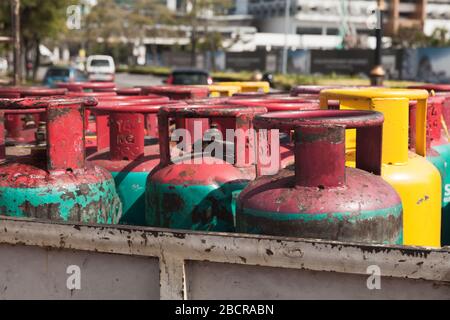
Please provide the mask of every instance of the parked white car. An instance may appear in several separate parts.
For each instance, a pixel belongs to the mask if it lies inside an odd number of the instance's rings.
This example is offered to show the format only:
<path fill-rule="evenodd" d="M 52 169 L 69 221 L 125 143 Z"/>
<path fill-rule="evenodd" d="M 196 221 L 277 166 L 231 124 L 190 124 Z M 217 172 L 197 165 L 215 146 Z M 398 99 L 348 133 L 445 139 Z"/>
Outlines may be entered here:
<path fill-rule="evenodd" d="M 114 81 L 115 77 L 115 64 L 113 59 L 111 56 L 103 55 L 92 55 L 87 58 L 86 66 L 86 70 L 88 74 L 90 81 Z"/>

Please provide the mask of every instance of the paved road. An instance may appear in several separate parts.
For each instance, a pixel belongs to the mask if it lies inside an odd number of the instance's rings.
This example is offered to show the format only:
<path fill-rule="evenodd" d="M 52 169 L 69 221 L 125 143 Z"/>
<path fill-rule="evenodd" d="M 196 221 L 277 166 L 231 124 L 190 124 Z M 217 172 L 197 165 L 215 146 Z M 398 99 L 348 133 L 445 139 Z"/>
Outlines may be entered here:
<path fill-rule="evenodd" d="M 150 75 L 139 75 L 124 73 L 117 73 L 116 76 L 116 81 L 117 87 L 131 87 L 135 86 L 154 85 L 158 85 L 162 84 L 163 78 L 157 77 Z"/>

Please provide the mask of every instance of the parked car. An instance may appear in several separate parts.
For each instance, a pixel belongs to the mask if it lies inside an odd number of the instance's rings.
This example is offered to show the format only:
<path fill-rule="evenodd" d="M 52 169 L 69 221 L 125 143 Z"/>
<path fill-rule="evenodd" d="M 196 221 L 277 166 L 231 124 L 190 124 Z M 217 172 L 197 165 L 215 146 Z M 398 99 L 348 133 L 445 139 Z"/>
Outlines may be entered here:
<path fill-rule="evenodd" d="M 115 77 L 115 64 L 113 59 L 111 56 L 103 55 L 92 55 L 87 58 L 86 66 L 86 70 L 88 74 L 89 81 L 114 81 Z"/>
<path fill-rule="evenodd" d="M 211 85 L 213 82 L 212 78 L 208 72 L 204 70 L 198 69 L 176 69 L 178 70 L 173 70 L 166 81 L 167 84 L 176 85 Z"/>
<path fill-rule="evenodd" d="M 84 82 L 89 80 L 86 74 L 80 70 L 74 67 L 68 66 L 52 66 L 48 68 L 43 80 L 43 84 L 50 87 L 55 87 L 55 82 Z"/>

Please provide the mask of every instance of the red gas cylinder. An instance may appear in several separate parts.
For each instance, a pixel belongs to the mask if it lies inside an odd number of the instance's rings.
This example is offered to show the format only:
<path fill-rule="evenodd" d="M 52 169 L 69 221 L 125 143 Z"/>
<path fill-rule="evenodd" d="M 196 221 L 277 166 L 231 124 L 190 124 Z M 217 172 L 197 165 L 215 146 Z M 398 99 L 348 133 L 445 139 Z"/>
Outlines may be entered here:
<path fill-rule="evenodd" d="M 64 221 L 115 224 L 121 216 L 121 204 L 116 192 L 115 186 L 111 176 L 107 171 L 99 167 L 85 165 L 83 127 L 83 100 L 75 99 L 17 99 L 15 100 L 1 100 L 0 104 L 6 109 L 39 110 L 44 108 L 47 114 L 46 139 L 46 156 L 34 162 L 32 158 L 20 159 L 25 161 L 13 161 L 9 159 L 1 166 L 0 185 L 0 214 L 8 216 L 47 219 L 58 221 Z"/>
<path fill-rule="evenodd" d="M 45 121 L 45 113 L 41 114 L 34 114 L 31 118 L 29 114 L 7 114 L 5 121 L 5 125 L 7 132 L 7 142 L 13 144 L 33 144 L 35 141 L 35 135 L 37 128 L 37 123 L 41 121 Z M 2 87 L 0 90 L 0 98 L 11 98 L 38 97 L 61 96 L 67 93 L 67 89 L 53 89 L 45 87 Z"/>
<path fill-rule="evenodd" d="M 432 145 L 447 144 L 448 140 L 443 133 L 442 119 L 443 109 L 444 104 L 447 98 L 442 96 L 430 96 L 427 101 L 427 148 L 429 149 Z M 409 111 L 409 136 L 410 138 L 409 143 L 410 149 L 413 149 L 416 144 L 416 111 L 417 101 L 411 101 Z"/>
<path fill-rule="evenodd" d="M 271 113 L 257 117 L 254 122 L 256 129 L 295 129 L 295 166 L 282 170 L 277 175 L 259 177 L 248 186 L 239 196 L 236 220 L 238 232 L 340 241 L 402 244 L 402 208 L 401 199 L 392 187 L 380 177 L 381 171 L 381 151 L 383 115 L 375 112 L 326 110 L 327 111 L 307 111 Z M 345 167 L 345 129 L 357 128 L 357 169 Z"/>
<path fill-rule="evenodd" d="M 100 166 L 106 169 L 111 173 L 115 180 L 116 186 L 123 205 L 123 213 L 120 223 L 124 224 L 141 225 L 145 225 L 145 200 L 144 198 L 147 175 L 159 164 L 159 148 L 158 144 L 145 146 L 145 120 L 147 115 L 151 114 L 156 115 L 161 105 L 156 105 L 146 104 L 142 105 L 131 102 L 127 104 L 108 104 L 97 107 L 95 112 L 101 112 L 109 115 L 110 148 L 104 149 L 88 157 L 87 162 Z"/>
<path fill-rule="evenodd" d="M 109 121 L 109 112 L 103 112 L 102 107 L 123 106 L 123 107 L 131 105 L 150 106 L 155 106 L 170 105 L 178 102 L 171 101 L 166 97 L 148 98 L 144 95 L 145 99 L 130 99 L 126 100 L 120 99 L 111 99 L 107 98 L 103 99 L 98 99 L 99 103 L 96 107 L 91 108 L 91 112 L 93 112 L 95 116 L 95 138 L 93 144 L 90 145 L 96 148 L 97 152 L 109 147 L 110 138 Z M 158 128 L 157 117 L 155 113 L 150 113 L 146 115 L 145 124 L 146 136 L 153 138 L 158 138 Z"/>
<path fill-rule="evenodd" d="M 447 129 L 450 128 L 450 84 L 423 84 L 425 85 L 421 85 L 411 86 L 407 88 L 414 89 L 424 89 L 430 92 L 434 92 L 437 96 L 442 96 L 446 98 L 443 104 L 442 111 L 443 118 L 444 118 Z"/>
<path fill-rule="evenodd" d="M 115 89 L 116 86 L 114 82 L 70 82 L 62 83 L 60 82 L 56 84 L 58 88 L 65 88 L 72 92 L 95 91 L 99 89 Z M 112 93 L 115 90 L 111 90 Z"/>
<path fill-rule="evenodd" d="M 86 108 L 84 114 L 85 121 L 86 139 L 86 145 L 88 153 L 92 152 L 92 148 L 95 148 L 96 144 L 95 135 L 96 131 L 95 122 L 91 114 L 91 108 Z M 118 95 L 114 92 L 109 91 L 107 92 L 95 92 L 75 91 L 71 91 L 67 93 L 67 97 L 77 98 L 81 98 L 92 97 L 97 99 L 109 97 L 110 98 L 116 97 Z"/>
<path fill-rule="evenodd" d="M 180 229 L 204 230 L 213 231 L 234 231 L 234 199 L 247 183 L 255 177 L 255 171 L 254 160 L 250 156 L 255 153 L 252 125 L 252 120 L 255 115 L 265 113 L 265 108 L 231 107 L 227 106 L 221 107 L 204 106 L 180 108 L 162 107 L 159 113 L 160 147 L 161 163 L 150 175 L 147 182 L 146 201 L 146 217 L 147 225 Z M 170 144 L 169 123 L 170 118 L 209 118 L 211 130 L 207 131 L 216 137 L 210 145 L 206 146 L 199 144 L 194 145 L 194 152 L 190 149 L 191 143 L 197 138 L 189 139 L 190 135 L 184 130 L 185 135 L 176 135 L 183 138 L 182 143 L 188 147 L 184 151 L 179 148 L 174 148 L 175 152 L 171 152 Z M 231 137 L 223 133 L 228 129 L 234 129 L 235 138 L 225 142 L 224 137 Z"/>
<path fill-rule="evenodd" d="M 5 140 L 5 132 L 4 125 L 2 125 L 0 148 L 6 148 L 6 153 L 0 149 L 0 154 L 2 151 L 9 159 L 13 159 L 17 161 L 20 159 L 33 158 L 34 160 L 33 151 L 36 145 L 30 146 L 23 146 L 17 145 L 17 141 L 13 140 L 12 142 L 6 138 Z M 4 116 L 6 118 L 10 116 L 23 117 L 24 115 L 31 116 L 36 116 L 38 117 L 42 115 L 46 112 L 45 108 L 22 108 L 18 109 L 5 107 L 4 100 L 0 104 L 0 111 Z M 39 137 L 39 131 L 36 131 L 34 125 L 29 129 L 25 128 L 20 128 L 22 136 L 35 136 L 36 144 L 37 144 L 44 139 Z M 18 127 L 16 127 L 10 132 L 12 136 L 17 135 L 15 131 Z"/>
<path fill-rule="evenodd" d="M 151 86 L 141 87 L 144 95 L 150 94 L 154 94 L 168 97 L 172 100 L 203 99 L 209 97 L 209 89 L 206 87 L 186 86 L 176 85 L 170 85 L 168 86 Z"/>
<path fill-rule="evenodd" d="M 255 107 L 255 106 L 264 107 L 270 112 L 287 111 L 316 110 L 320 110 L 320 105 L 318 101 L 307 100 L 300 97 L 280 97 L 276 98 L 246 99 L 241 99 L 229 101 L 230 104 Z M 282 131 L 280 135 L 280 139 L 281 146 L 280 150 L 281 160 L 281 167 L 284 168 L 294 163 L 293 142 L 292 144 L 291 130 Z"/>

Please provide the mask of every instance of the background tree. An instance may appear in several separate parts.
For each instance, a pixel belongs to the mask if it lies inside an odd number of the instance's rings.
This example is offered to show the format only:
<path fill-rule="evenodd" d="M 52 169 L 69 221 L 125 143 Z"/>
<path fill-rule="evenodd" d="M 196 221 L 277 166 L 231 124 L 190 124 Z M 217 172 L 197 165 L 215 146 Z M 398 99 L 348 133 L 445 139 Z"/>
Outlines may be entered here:
<path fill-rule="evenodd" d="M 415 27 L 417 28 L 400 28 L 397 34 L 392 37 L 392 43 L 393 47 L 398 48 L 407 48 L 430 47 L 443 47 L 450 46 L 450 43 L 448 35 L 448 30 L 444 28 L 436 28 L 430 36 L 425 35 L 421 28 Z"/>
<path fill-rule="evenodd" d="M 73 1 L 67 0 L 21 0 L 21 7 L 20 18 L 21 24 L 23 56 L 25 65 L 33 64 L 31 79 L 36 80 L 37 71 L 40 64 L 40 54 L 39 47 L 45 39 L 49 39 L 56 38 L 61 31 L 65 30 L 66 12 L 67 7 Z M 4 29 L 10 32 L 11 28 L 10 1 L 0 1 L 0 24 L 2 24 Z M 27 78 L 30 78 L 30 68 L 25 68 Z M 34 58 L 32 63 L 30 59 Z"/>
<path fill-rule="evenodd" d="M 212 21 L 207 18 L 217 15 L 226 14 L 228 10 L 234 2 L 230 0 L 186 0 L 181 3 L 185 9 L 185 13 L 183 14 L 182 21 L 191 28 L 191 39 L 190 43 L 191 59 L 191 66 L 195 68 L 196 64 L 197 51 L 200 43 L 206 43 L 213 39 L 217 40 L 217 33 L 212 37 L 213 32 L 209 32 L 208 25 Z"/>
<path fill-rule="evenodd" d="M 110 44 L 119 40 L 125 36 L 125 30 L 126 26 L 125 19 L 126 13 L 122 6 L 118 4 L 113 0 L 98 0 L 97 5 L 95 5 L 86 17 L 83 25 L 85 41 L 86 41 L 86 48 L 88 52 L 92 53 L 96 51 L 96 49 L 102 52 L 109 53 L 110 49 Z M 99 48 L 95 48 L 99 42 L 100 39 L 101 41 Z"/>
<path fill-rule="evenodd" d="M 156 62 L 157 52 L 156 37 L 166 37 L 172 35 L 173 32 L 166 28 L 157 28 L 161 25 L 169 25 L 174 24 L 176 20 L 172 11 L 170 11 L 164 3 L 158 0 L 135 0 L 125 16 L 127 26 L 126 33 L 127 38 L 137 38 L 137 45 L 142 45 L 146 37 L 155 39 L 154 43 L 151 46 L 152 55 L 154 64 Z"/>

